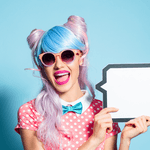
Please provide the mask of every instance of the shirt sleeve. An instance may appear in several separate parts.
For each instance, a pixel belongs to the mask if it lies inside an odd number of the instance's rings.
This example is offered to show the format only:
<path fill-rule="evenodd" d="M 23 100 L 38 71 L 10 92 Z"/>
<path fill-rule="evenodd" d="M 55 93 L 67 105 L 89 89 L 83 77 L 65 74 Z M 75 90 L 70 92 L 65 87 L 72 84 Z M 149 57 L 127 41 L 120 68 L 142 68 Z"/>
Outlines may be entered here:
<path fill-rule="evenodd" d="M 19 108 L 18 113 L 18 123 L 16 127 L 15 126 L 15 131 L 19 134 L 20 134 L 20 130 L 19 130 L 20 128 L 25 129 L 37 131 L 39 125 L 43 119 L 41 118 L 39 113 L 35 110 L 34 105 L 33 107 L 34 100 L 33 100 L 29 102 L 28 102 L 25 104 L 24 104 Z"/>

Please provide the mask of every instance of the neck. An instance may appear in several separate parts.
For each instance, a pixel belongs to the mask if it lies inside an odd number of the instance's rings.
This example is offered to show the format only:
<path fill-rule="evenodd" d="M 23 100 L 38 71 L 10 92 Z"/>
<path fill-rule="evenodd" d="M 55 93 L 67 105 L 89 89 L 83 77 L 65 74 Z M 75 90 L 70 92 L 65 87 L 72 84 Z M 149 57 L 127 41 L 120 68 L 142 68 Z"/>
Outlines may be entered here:
<path fill-rule="evenodd" d="M 62 93 L 59 93 L 59 97 L 64 100 L 68 102 L 72 102 L 75 101 L 84 95 L 84 94 L 81 90 L 79 85 L 78 82 L 71 88 L 71 89 L 66 92 Z"/>

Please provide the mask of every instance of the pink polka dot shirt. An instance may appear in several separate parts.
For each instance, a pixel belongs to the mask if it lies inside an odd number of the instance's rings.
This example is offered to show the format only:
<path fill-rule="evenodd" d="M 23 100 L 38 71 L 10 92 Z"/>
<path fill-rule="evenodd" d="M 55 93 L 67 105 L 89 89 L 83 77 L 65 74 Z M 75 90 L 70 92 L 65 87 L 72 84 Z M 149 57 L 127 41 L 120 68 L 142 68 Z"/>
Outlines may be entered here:
<path fill-rule="evenodd" d="M 73 135 L 73 139 L 71 140 L 62 135 L 62 146 L 63 150 L 77 150 L 83 143 L 87 141 L 87 139 L 91 136 L 93 132 L 94 120 L 94 116 L 102 110 L 102 101 L 98 100 L 92 98 L 87 91 L 82 91 L 85 92 L 84 96 L 74 102 L 67 102 L 61 99 L 61 104 L 65 106 L 69 105 L 73 105 L 72 106 L 80 102 L 82 103 L 83 107 L 82 114 L 77 114 L 74 112 L 69 112 L 63 115 L 62 118 L 62 127 L 65 129 L 69 129 Z M 18 113 L 18 123 L 16 127 L 15 126 L 15 131 L 20 134 L 19 132 L 19 128 L 20 128 L 37 131 L 38 127 L 42 121 L 42 117 L 39 121 L 40 114 L 35 110 L 34 103 L 35 99 L 28 102 L 20 107 Z M 108 138 L 119 133 L 120 129 L 117 123 L 113 123 L 113 129 L 109 134 L 107 133 L 104 141 L 98 146 L 96 150 L 103 150 L 104 148 L 105 141 Z M 48 148 L 48 150 L 51 150 L 51 148 Z"/>

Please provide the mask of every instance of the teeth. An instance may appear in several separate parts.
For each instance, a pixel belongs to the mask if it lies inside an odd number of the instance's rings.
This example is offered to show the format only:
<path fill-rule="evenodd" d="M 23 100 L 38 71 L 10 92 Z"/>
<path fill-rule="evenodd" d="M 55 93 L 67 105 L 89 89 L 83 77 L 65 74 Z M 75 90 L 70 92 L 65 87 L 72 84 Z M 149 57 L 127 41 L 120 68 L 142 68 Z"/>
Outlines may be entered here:
<path fill-rule="evenodd" d="M 61 76 L 69 74 L 70 73 L 63 73 L 59 74 L 54 75 L 56 76 Z"/>

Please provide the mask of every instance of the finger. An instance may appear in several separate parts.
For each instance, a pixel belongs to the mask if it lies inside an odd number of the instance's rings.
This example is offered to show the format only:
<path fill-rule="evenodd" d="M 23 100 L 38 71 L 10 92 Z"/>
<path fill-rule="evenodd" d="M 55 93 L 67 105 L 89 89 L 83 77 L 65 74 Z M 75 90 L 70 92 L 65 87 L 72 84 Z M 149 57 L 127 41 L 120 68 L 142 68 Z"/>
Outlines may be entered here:
<path fill-rule="evenodd" d="M 116 112 L 120 109 L 112 107 L 107 107 L 109 108 L 105 108 L 100 111 L 101 114 L 104 114 L 112 112 Z"/>
<path fill-rule="evenodd" d="M 143 116 L 141 118 L 143 126 L 144 126 L 144 132 L 148 131 L 147 130 L 147 127 L 146 118 L 147 117 Z"/>
<path fill-rule="evenodd" d="M 100 119 L 108 118 L 112 119 L 111 114 L 107 113 L 109 114 L 99 114 L 95 115 L 95 119 L 99 120 Z"/>
<path fill-rule="evenodd" d="M 146 123 L 147 127 L 150 126 L 150 116 L 145 116 L 146 120 Z"/>
<path fill-rule="evenodd" d="M 142 117 L 138 117 L 137 119 L 138 125 L 139 123 L 141 133 L 144 133 L 146 129 L 145 130 L 144 120 L 144 116 L 140 116 Z M 145 118 L 145 122 L 146 124 L 146 120 Z"/>
<path fill-rule="evenodd" d="M 106 124 L 107 126 L 106 132 L 109 133 L 113 130 L 112 123 L 108 123 Z"/>
<path fill-rule="evenodd" d="M 126 126 L 131 126 L 135 128 L 141 128 L 137 120 L 139 120 L 137 118 L 135 119 L 133 119 L 125 123 Z"/>

